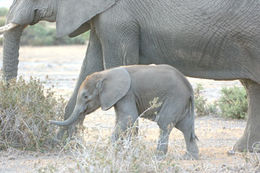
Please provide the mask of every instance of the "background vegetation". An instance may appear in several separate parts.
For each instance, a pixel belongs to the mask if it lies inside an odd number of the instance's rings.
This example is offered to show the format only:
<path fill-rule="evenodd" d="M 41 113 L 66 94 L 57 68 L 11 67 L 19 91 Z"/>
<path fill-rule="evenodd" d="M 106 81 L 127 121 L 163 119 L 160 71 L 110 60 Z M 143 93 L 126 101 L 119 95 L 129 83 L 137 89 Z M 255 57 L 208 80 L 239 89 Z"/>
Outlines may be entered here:
<path fill-rule="evenodd" d="M 89 32 L 87 32 L 78 36 L 74 38 L 70 38 L 67 36 L 59 38 L 56 37 L 56 31 L 55 24 L 53 23 L 45 22 L 41 22 L 37 24 L 32 26 L 28 26 L 24 31 L 23 34 L 21 41 L 21 45 L 39 46 L 60 45 L 66 45 L 81 44 L 85 44 L 89 37 Z M 5 23 L 5 17 L 8 11 L 8 9 L 4 8 L 0 8 L 0 26 L 3 26 Z M 3 41 L 1 38 L 0 40 L 0 44 L 1 46 Z"/>
<path fill-rule="evenodd" d="M 195 105 L 196 115 L 199 116 L 203 116 L 212 114 L 215 115 L 219 114 L 221 116 L 225 118 L 241 119 L 245 119 L 247 117 L 248 105 L 247 97 L 245 89 L 241 87 L 223 88 L 221 91 L 221 95 L 219 99 L 215 102 L 213 103 L 208 103 L 207 99 L 204 97 L 202 93 L 204 88 L 201 84 L 198 84 L 196 88 L 194 89 Z"/>
<path fill-rule="evenodd" d="M 202 93 L 204 88 L 203 87 L 201 84 L 198 84 L 196 88 L 194 90 L 195 106 L 196 115 L 199 116 L 204 116 L 212 114 L 217 114 L 217 107 L 216 103 L 211 104 L 209 103 L 208 102 L 206 98 L 204 97 Z"/>
<path fill-rule="evenodd" d="M 221 115 L 224 117 L 239 119 L 245 119 L 247 115 L 248 105 L 246 92 L 244 88 L 238 87 L 234 86 L 236 87 L 228 88 L 223 88 L 221 91 L 221 97 L 218 102 L 218 105 L 221 111 Z"/>
<path fill-rule="evenodd" d="M 1 7 L 0 10 L 0 16 L 2 17 L 6 16 L 7 12 L 8 14 L 8 9 L 3 7 Z"/>

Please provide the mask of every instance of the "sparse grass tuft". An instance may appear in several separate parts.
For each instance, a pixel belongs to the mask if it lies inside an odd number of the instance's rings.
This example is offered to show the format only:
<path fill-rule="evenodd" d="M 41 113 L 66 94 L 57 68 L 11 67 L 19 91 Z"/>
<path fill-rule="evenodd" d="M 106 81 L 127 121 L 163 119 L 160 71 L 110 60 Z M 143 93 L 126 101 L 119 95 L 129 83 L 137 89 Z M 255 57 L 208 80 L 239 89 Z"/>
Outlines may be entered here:
<path fill-rule="evenodd" d="M 5 149 L 9 147 L 13 147 L 21 149 L 43 151 L 52 149 L 54 142 L 55 132 L 57 127 L 49 124 L 47 120 L 54 119 L 59 119 L 63 113 L 63 109 L 65 105 L 63 98 L 57 99 L 54 97 L 54 93 L 50 89 L 45 91 L 42 83 L 38 80 L 31 78 L 27 83 L 24 79 L 20 78 L 17 81 L 13 80 L 8 83 L 8 84 L 3 81 L 0 81 L 0 141 L 0 149 Z"/>
<path fill-rule="evenodd" d="M 174 159 L 160 160 L 162 161 L 156 159 L 154 151 L 154 147 L 155 143 L 146 143 L 143 139 L 143 135 L 136 137 L 130 141 L 129 140 L 119 141 L 115 144 L 113 144 L 106 138 L 100 136 L 94 141 L 89 141 L 84 143 L 76 139 L 68 144 L 67 147 L 72 153 L 73 159 L 77 165 L 74 171 L 87 172 L 93 173 L 96 172 L 119 172 L 117 173 L 124 172 L 180 172 L 181 169 L 177 163 Z"/>

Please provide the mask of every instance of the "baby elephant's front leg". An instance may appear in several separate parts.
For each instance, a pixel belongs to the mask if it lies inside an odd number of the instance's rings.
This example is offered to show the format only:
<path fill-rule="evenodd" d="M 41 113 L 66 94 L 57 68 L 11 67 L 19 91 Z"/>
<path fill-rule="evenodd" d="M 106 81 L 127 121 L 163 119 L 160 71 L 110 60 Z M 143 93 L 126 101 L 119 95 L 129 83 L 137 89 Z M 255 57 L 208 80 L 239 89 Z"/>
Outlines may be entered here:
<path fill-rule="evenodd" d="M 122 139 L 126 136 L 129 138 L 127 139 L 131 139 L 132 134 L 136 135 L 138 132 L 138 127 L 134 127 L 137 125 L 135 124 L 136 118 L 132 116 L 126 116 L 125 118 L 119 117 L 117 117 L 117 118 L 114 131 L 111 138 L 112 142 L 115 143 L 119 138 Z"/>
<path fill-rule="evenodd" d="M 120 138 L 122 138 L 127 134 L 130 140 L 132 133 L 137 133 L 138 130 L 136 129 L 139 129 L 134 127 L 136 126 L 135 121 L 137 120 L 138 116 L 138 112 L 136 106 L 135 100 L 133 95 L 129 94 L 130 95 L 127 95 L 122 99 L 114 106 L 116 114 L 116 118 L 115 129 L 112 136 L 112 141 L 114 142 L 118 140 Z M 125 133 L 129 131 L 131 133 Z"/>

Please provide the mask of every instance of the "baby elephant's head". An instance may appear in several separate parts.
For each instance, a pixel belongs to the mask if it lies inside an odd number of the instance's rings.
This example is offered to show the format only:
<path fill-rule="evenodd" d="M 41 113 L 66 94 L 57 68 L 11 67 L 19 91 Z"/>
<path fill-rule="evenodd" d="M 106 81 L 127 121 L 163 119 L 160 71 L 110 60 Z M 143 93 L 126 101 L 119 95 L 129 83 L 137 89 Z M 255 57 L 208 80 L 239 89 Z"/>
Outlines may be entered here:
<path fill-rule="evenodd" d="M 67 120 L 63 121 L 55 121 L 51 120 L 50 123 L 62 126 L 67 126 L 71 125 L 82 115 L 86 115 L 95 111 L 100 107 L 104 110 L 107 110 L 117 103 L 121 98 L 125 96 L 128 91 L 130 87 L 131 81 L 130 75 L 126 69 L 122 67 L 118 67 L 120 68 L 116 68 L 100 72 L 93 73 L 87 77 L 81 85 L 78 92 L 76 104 L 73 112 Z"/>

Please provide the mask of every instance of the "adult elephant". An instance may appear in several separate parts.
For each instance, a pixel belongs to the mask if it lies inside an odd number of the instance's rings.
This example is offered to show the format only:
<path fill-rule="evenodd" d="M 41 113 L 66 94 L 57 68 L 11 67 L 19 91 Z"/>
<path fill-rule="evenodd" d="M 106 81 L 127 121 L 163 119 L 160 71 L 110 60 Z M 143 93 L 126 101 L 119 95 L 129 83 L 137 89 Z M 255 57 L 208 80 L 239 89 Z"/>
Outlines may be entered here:
<path fill-rule="evenodd" d="M 89 45 L 74 92 L 66 108 L 65 119 L 70 115 L 73 110 L 78 89 L 84 78 L 90 73 L 121 65 L 136 64 L 162 63 L 172 65 L 188 76 L 212 79 L 225 80 L 240 79 L 247 90 L 249 101 L 249 108 L 247 125 L 243 135 L 233 148 L 238 151 L 252 150 L 252 146 L 256 141 L 260 141 L 260 24 L 260 0 L 156 0 L 42 0 L 15 0 L 10 9 L 7 20 L 8 25 L 0 30 L 5 31 L 4 38 L 4 48 L 3 67 L 5 78 L 8 80 L 17 76 L 18 55 L 19 43 L 23 29 L 30 24 L 35 24 L 41 20 L 56 22 L 58 36 L 68 35 L 73 37 L 91 29 Z"/>

